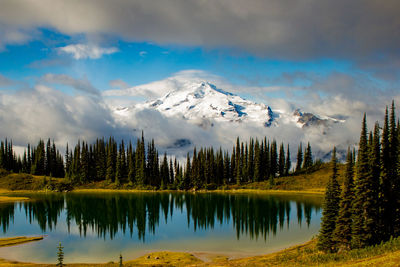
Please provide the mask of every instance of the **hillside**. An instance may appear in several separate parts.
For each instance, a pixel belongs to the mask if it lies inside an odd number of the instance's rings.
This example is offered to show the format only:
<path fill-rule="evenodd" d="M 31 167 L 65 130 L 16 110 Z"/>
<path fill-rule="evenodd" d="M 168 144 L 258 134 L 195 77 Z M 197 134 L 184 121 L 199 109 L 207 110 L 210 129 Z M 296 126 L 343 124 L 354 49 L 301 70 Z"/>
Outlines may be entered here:
<path fill-rule="evenodd" d="M 238 185 L 234 184 L 225 186 L 218 188 L 208 188 L 208 190 L 218 189 L 219 190 L 242 190 L 253 189 L 258 190 L 305 191 L 319 193 L 323 192 L 331 173 L 330 166 L 328 162 L 315 167 L 307 172 L 303 172 L 299 174 L 275 178 L 273 182 L 268 181 L 249 183 Z M 65 178 L 51 178 L 44 176 L 38 176 L 20 173 L 19 174 L 8 172 L 4 170 L 0 170 L 0 189 L 11 190 L 9 191 L 24 190 L 30 190 L 34 191 L 45 190 L 62 192 L 63 191 L 70 191 L 74 189 L 102 189 L 115 190 L 122 189 L 126 190 L 133 189 L 139 189 L 126 184 L 117 187 L 114 183 L 109 184 L 104 181 L 88 183 L 89 184 L 77 185 L 73 186 Z M 344 165 L 339 165 L 339 182 L 342 182 L 344 171 Z M 143 190 L 154 190 L 154 188 L 150 187 L 139 188 Z"/>
<path fill-rule="evenodd" d="M 331 174 L 331 169 L 329 163 L 324 163 L 320 165 L 314 166 L 311 170 L 297 174 L 290 175 L 285 177 L 279 177 L 275 178 L 272 185 L 270 181 L 257 182 L 240 185 L 231 185 L 226 188 L 235 190 L 242 189 L 272 190 L 291 191 L 303 191 L 319 193 L 325 192 L 324 191 L 327 183 Z M 339 175 L 338 180 L 340 184 L 342 183 L 344 174 L 344 165 L 339 163 Z"/>

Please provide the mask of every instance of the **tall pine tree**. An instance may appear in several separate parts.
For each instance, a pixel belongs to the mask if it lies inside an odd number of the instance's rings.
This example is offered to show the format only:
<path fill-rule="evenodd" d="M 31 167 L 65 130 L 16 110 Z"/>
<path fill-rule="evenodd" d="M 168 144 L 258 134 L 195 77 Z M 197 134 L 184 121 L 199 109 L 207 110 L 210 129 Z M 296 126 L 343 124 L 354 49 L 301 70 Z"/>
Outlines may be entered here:
<path fill-rule="evenodd" d="M 336 227 L 333 234 L 333 240 L 339 250 L 347 250 L 351 248 L 351 239 L 352 233 L 351 229 L 352 221 L 352 205 L 354 197 L 354 165 L 352 152 L 349 146 L 347 153 L 346 168 L 343 186 L 339 208 L 338 217 L 336 223 Z"/>
<path fill-rule="evenodd" d="M 338 214 L 340 199 L 340 188 L 339 184 L 337 180 L 338 172 L 336 153 L 336 148 L 334 147 L 332 154 L 331 164 L 332 166 L 332 174 L 329 180 L 326 190 L 325 194 L 325 198 L 323 206 L 323 210 L 320 233 L 318 240 L 317 247 L 321 250 L 327 252 L 334 252 L 336 249 L 335 241 L 333 237 L 333 233 L 336 227 L 336 222 Z"/>

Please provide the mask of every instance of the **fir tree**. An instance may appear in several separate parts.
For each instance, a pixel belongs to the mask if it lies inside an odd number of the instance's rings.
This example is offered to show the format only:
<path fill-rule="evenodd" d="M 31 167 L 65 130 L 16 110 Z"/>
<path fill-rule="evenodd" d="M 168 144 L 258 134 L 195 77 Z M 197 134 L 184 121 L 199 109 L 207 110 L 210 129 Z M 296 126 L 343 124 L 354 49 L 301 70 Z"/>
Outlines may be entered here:
<path fill-rule="evenodd" d="M 389 167 L 390 165 L 389 173 L 392 182 L 391 195 L 391 200 L 393 207 L 393 234 L 396 236 L 400 235 L 400 178 L 397 167 L 397 163 L 399 155 L 399 149 L 398 130 L 396 126 L 396 120 L 394 99 L 391 106 L 389 122 L 389 144 L 390 150 L 389 154 L 390 160 Z"/>
<path fill-rule="evenodd" d="M 56 266 L 60 266 L 61 267 L 65 265 L 63 263 L 64 259 L 64 255 L 63 248 L 61 244 L 61 242 L 60 242 L 58 247 L 56 248 L 58 248 L 57 257 L 57 262 Z"/>
<path fill-rule="evenodd" d="M 114 157 L 114 151 L 112 141 L 112 139 L 111 136 L 107 145 L 107 152 L 106 171 L 106 181 L 110 184 L 113 180 L 115 176 L 114 163 L 115 158 Z"/>
<path fill-rule="evenodd" d="M 303 162 L 303 156 L 302 143 L 300 143 L 298 148 L 297 157 L 297 162 L 295 171 L 298 172 L 301 170 Z"/>
<path fill-rule="evenodd" d="M 119 187 L 121 183 L 122 175 L 122 157 L 121 153 L 122 151 L 120 150 L 117 156 L 116 164 L 115 179 L 114 178 L 115 184 L 118 188 Z"/>
<path fill-rule="evenodd" d="M 385 114 L 384 123 L 382 132 L 381 153 L 381 173 L 380 177 L 381 181 L 380 211 L 381 224 L 380 223 L 383 240 L 388 240 L 393 233 L 393 219 L 394 211 L 392 203 L 392 182 L 390 174 L 391 170 L 390 146 L 389 137 L 389 124 L 388 107 L 386 107 Z"/>
<path fill-rule="evenodd" d="M 351 230 L 352 220 L 352 205 L 354 197 L 354 165 L 352 152 L 349 146 L 347 153 L 346 168 L 343 187 L 339 208 L 338 217 L 336 223 L 336 227 L 333 234 L 333 240 L 336 244 L 336 247 L 340 250 L 346 250 L 350 249 L 352 232 Z"/>
<path fill-rule="evenodd" d="M 262 165 L 261 151 L 258 140 L 256 139 L 255 145 L 255 149 L 254 166 L 254 178 L 253 178 L 255 182 L 260 182 L 262 177 L 262 170 L 261 163 Z"/>
<path fill-rule="evenodd" d="M 290 156 L 291 158 L 290 154 L 289 143 L 287 146 L 287 152 L 285 166 L 285 175 L 288 176 L 291 168 L 291 161 Z"/>
<path fill-rule="evenodd" d="M 332 163 L 332 174 L 329 180 L 326 190 L 325 194 L 325 198 L 323 206 L 323 216 L 321 222 L 321 227 L 317 245 L 318 249 L 322 250 L 326 252 L 335 252 L 335 241 L 333 237 L 333 233 L 336 227 L 336 222 L 338 214 L 340 198 L 340 187 L 337 180 L 337 173 L 338 169 L 337 167 L 336 148 L 334 147 L 332 154 L 331 165 Z"/>
<path fill-rule="evenodd" d="M 304 156 L 303 169 L 308 170 L 311 166 L 312 168 L 313 163 L 311 147 L 309 141 L 305 151 Z"/>
<path fill-rule="evenodd" d="M 277 144 L 275 140 L 273 140 L 272 144 L 271 142 L 270 153 L 270 177 L 274 178 L 275 177 L 278 170 L 278 159 Z"/>
<path fill-rule="evenodd" d="M 146 157 L 144 140 L 143 131 L 141 140 L 137 139 L 136 151 L 135 158 L 136 182 L 139 185 L 143 185 L 145 180 L 146 161 L 145 159 Z"/>
<path fill-rule="evenodd" d="M 361 133 L 360 137 L 357 164 L 357 174 L 355 182 L 355 197 L 353 205 L 352 235 L 352 248 L 359 248 L 363 247 L 368 244 L 368 234 L 365 227 L 367 222 L 370 218 L 366 217 L 369 212 L 365 209 L 371 205 L 369 197 L 370 189 L 368 183 L 371 179 L 370 178 L 371 174 L 369 162 L 369 150 L 367 136 L 366 114 L 364 114 Z"/>
<path fill-rule="evenodd" d="M 285 144 L 281 143 L 279 153 L 278 168 L 279 176 L 281 177 L 285 175 L 285 156 L 284 145 Z"/>
<path fill-rule="evenodd" d="M 136 175 L 135 164 L 135 152 L 133 151 L 132 144 L 133 143 L 129 142 L 128 155 L 128 180 L 131 185 L 134 183 Z"/>

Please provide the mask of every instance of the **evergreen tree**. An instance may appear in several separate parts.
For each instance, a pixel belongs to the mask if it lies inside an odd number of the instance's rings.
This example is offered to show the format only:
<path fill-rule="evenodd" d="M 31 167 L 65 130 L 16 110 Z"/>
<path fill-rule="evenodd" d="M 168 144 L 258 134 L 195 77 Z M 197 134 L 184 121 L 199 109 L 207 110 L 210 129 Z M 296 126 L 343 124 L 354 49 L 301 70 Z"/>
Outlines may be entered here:
<path fill-rule="evenodd" d="M 143 131 L 141 141 L 139 138 L 137 141 L 136 151 L 135 158 L 136 182 L 139 185 L 143 185 L 145 180 L 146 161 L 145 159 L 146 157 L 144 140 Z"/>
<path fill-rule="evenodd" d="M 350 249 L 351 245 L 351 239 L 352 233 L 351 229 L 352 221 L 352 207 L 354 196 L 354 165 L 352 152 L 349 146 L 347 153 L 346 168 L 343 187 L 339 208 L 338 217 L 336 223 L 336 227 L 333 234 L 333 240 L 339 250 L 346 250 Z"/>
<path fill-rule="evenodd" d="M 60 242 L 58 247 L 56 248 L 58 248 L 57 257 L 57 262 L 56 266 L 60 266 L 61 267 L 65 265 L 63 263 L 64 259 L 64 255 L 63 248 L 61 244 L 61 242 Z"/>
<path fill-rule="evenodd" d="M 285 167 L 285 175 L 288 176 L 291 168 L 291 159 L 289 145 L 288 143 L 287 148 L 287 153 Z"/>
<path fill-rule="evenodd" d="M 82 141 L 82 146 L 80 162 L 80 177 L 79 182 L 84 183 L 85 183 L 88 181 L 89 175 L 89 157 L 90 159 L 87 143 L 83 142 Z"/>
<path fill-rule="evenodd" d="M 392 182 L 390 173 L 391 171 L 390 145 L 389 138 L 389 122 L 388 107 L 386 107 L 385 114 L 384 123 L 382 132 L 381 153 L 381 186 L 380 217 L 382 221 L 380 225 L 382 229 L 381 233 L 383 237 L 383 240 L 388 240 L 393 233 L 393 219 L 394 211 L 392 203 Z"/>
<path fill-rule="evenodd" d="M 45 173 L 45 152 L 44 141 L 42 140 L 40 140 L 35 150 L 35 157 L 33 161 L 32 174 L 39 175 L 44 175 Z M 6 142 L 6 151 L 7 149 L 7 140 Z"/>
<path fill-rule="evenodd" d="M 262 158 L 260 146 L 258 140 L 256 139 L 255 145 L 255 149 L 254 166 L 254 181 L 256 182 L 260 182 L 262 178 L 262 168 L 261 166 L 262 162 L 261 156 Z"/>
<path fill-rule="evenodd" d="M 238 136 L 236 143 L 236 154 L 235 152 L 236 160 L 235 167 L 236 183 L 239 184 L 241 183 L 242 168 L 243 164 L 242 155 L 240 147 L 239 137 Z"/>
<path fill-rule="evenodd" d="M 309 141 L 308 144 L 304 154 L 304 156 L 303 169 L 307 170 L 308 169 L 311 167 L 312 167 L 313 163 L 311 147 Z"/>
<path fill-rule="evenodd" d="M 186 166 L 186 171 L 184 175 L 183 185 L 183 189 L 188 189 L 192 186 L 191 183 L 192 178 L 191 175 L 192 172 L 191 161 L 189 153 L 187 153 Z"/>
<path fill-rule="evenodd" d="M 168 164 L 167 155 L 168 154 L 164 153 L 164 157 L 162 162 L 161 165 L 160 171 L 161 181 L 161 189 L 165 189 L 167 185 L 169 182 L 169 169 Z"/>
<path fill-rule="evenodd" d="M 365 219 L 363 228 L 366 235 L 365 240 L 366 238 L 367 245 L 372 245 L 378 243 L 380 236 L 378 226 L 380 222 L 379 213 L 379 206 L 380 170 L 380 155 L 381 151 L 380 138 L 380 132 L 379 125 L 380 124 L 376 123 L 374 129 L 374 133 L 371 132 L 369 140 L 369 153 L 368 151 L 369 159 L 369 167 L 366 184 L 367 187 L 365 192 L 366 196 L 366 202 L 364 202 L 364 213 Z"/>
<path fill-rule="evenodd" d="M 107 148 L 107 152 L 106 171 L 106 181 L 109 183 L 113 182 L 114 177 L 115 179 L 114 161 L 115 159 L 114 154 L 114 150 L 113 141 L 111 137 L 110 137 L 106 147 Z"/>
<path fill-rule="evenodd" d="M 121 140 L 120 148 L 120 152 L 121 168 L 121 180 L 119 181 L 126 181 L 128 173 L 127 163 L 126 156 L 124 140 Z"/>
<path fill-rule="evenodd" d="M 333 233 L 336 227 L 336 222 L 338 214 L 340 198 L 340 187 L 337 180 L 338 172 L 336 153 L 336 148 L 334 147 L 332 154 L 331 164 L 332 166 L 332 174 L 329 180 L 326 190 L 325 194 L 325 198 L 323 206 L 323 216 L 321 220 L 321 227 L 317 245 L 318 249 L 322 250 L 326 252 L 335 252 L 335 241 L 333 237 Z"/>
<path fill-rule="evenodd" d="M 390 146 L 389 155 L 390 160 L 389 167 L 390 165 L 389 173 L 391 181 L 391 200 L 393 208 L 393 234 L 396 236 L 400 235 L 400 176 L 397 170 L 398 164 L 399 153 L 399 149 L 398 130 L 396 126 L 396 122 L 395 107 L 394 101 L 393 99 L 391 107 L 389 121 L 389 148 Z"/>
<path fill-rule="evenodd" d="M 278 159 L 277 144 L 275 140 L 272 141 L 270 148 L 270 158 L 269 156 L 270 162 L 270 177 L 275 178 L 278 170 Z"/>
<path fill-rule="evenodd" d="M 281 143 L 279 153 L 278 168 L 279 176 L 281 177 L 285 175 L 285 156 L 284 145 L 285 144 Z"/>
<path fill-rule="evenodd" d="M 130 142 L 129 141 L 128 156 L 128 180 L 130 184 L 133 184 L 135 180 L 136 174 L 135 163 L 135 153 L 132 147 L 132 143 Z"/>
<path fill-rule="evenodd" d="M 248 163 L 247 170 L 248 168 L 247 174 L 249 182 L 252 182 L 254 178 L 254 139 L 251 138 L 249 144 L 248 162 Z"/>
<path fill-rule="evenodd" d="M 300 141 L 300 144 L 298 148 L 297 157 L 297 162 L 295 171 L 298 172 L 301 170 L 303 162 L 303 155 L 302 144 Z"/>
<path fill-rule="evenodd" d="M 119 153 L 117 155 L 116 163 L 115 178 L 114 180 L 117 187 L 121 185 L 122 175 L 122 152 L 120 147 Z"/>
<path fill-rule="evenodd" d="M 172 158 L 170 158 L 169 167 L 169 183 L 173 184 L 175 181 L 174 164 L 173 166 Z"/>
<path fill-rule="evenodd" d="M 229 156 L 228 152 L 225 152 L 224 155 L 224 161 L 223 178 L 223 184 L 225 185 L 229 183 L 232 176 L 231 167 L 231 162 L 235 162 L 234 161 L 234 159 L 231 161 Z"/>
<path fill-rule="evenodd" d="M 365 225 L 370 218 L 366 217 L 369 212 L 365 209 L 370 206 L 370 199 L 368 199 L 370 193 L 370 189 L 368 183 L 371 179 L 370 178 L 371 174 L 369 162 L 369 149 L 368 145 L 367 134 L 366 115 L 364 114 L 361 133 L 360 137 L 357 164 L 357 174 L 355 182 L 355 198 L 353 203 L 352 238 L 352 248 L 358 248 L 363 247 L 368 244 L 368 233 L 366 233 Z"/>

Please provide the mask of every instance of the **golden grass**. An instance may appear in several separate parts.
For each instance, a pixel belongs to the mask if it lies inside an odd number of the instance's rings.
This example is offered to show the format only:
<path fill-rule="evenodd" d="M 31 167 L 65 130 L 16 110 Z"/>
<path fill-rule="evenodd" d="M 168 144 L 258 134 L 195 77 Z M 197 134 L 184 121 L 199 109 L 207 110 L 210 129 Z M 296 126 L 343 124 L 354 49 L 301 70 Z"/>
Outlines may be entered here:
<path fill-rule="evenodd" d="M 10 203 L 18 201 L 26 201 L 31 200 L 27 197 L 14 197 L 4 196 L 0 196 L 0 204 L 3 203 Z"/>
<path fill-rule="evenodd" d="M 190 253 L 182 252 L 173 252 L 165 251 L 149 253 L 137 259 L 123 262 L 123 266 L 286 266 L 380 266 L 400 266 L 400 239 L 392 242 L 374 247 L 363 249 L 357 251 L 343 252 L 339 254 L 324 254 L 316 249 L 316 239 L 310 241 L 281 251 L 264 255 L 230 260 L 224 256 L 217 256 L 209 258 L 211 262 L 205 262 Z M 0 238 L 0 246 L 10 246 L 43 239 L 43 237 L 15 237 L 11 238 Z M 55 266 L 55 264 L 40 264 L 16 262 L 0 259 L 0 266 Z M 72 264 L 68 264 L 68 266 L 119 266 L 119 262 L 108 262 L 110 263 L 87 264 L 82 263 Z"/>
<path fill-rule="evenodd" d="M 124 263 L 125 266 L 184 266 L 201 264 L 204 262 L 197 258 L 193 254 L 181 252 L 172 252 L 164 251 L 162 252 L 154 252 L 138 258 L 134 260 L 130 261 Z"/>
<path fill-rule="evenodd" d="M 16 237 L 0 238 L 0 247 L 11 246 L 18 245 L 20 244 L 29 242 L 42 240 L 44 238 L 43 236 L 31 237 L 19 236 L 21 237 Z"/>

